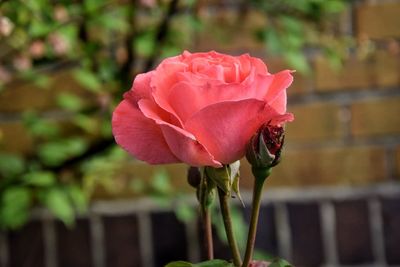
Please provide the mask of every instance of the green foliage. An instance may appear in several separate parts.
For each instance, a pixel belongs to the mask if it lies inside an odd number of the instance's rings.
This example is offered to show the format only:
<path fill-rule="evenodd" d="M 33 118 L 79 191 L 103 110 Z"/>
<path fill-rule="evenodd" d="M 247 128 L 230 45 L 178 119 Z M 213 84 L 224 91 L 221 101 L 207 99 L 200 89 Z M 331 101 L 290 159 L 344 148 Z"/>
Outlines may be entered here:
<path fill-rule="evenodd" d="M 304 49 L 319 48 L 322 53 L 335 64 L 342 58 L 342 50 L 349 47 L 349 43 L 346 36 L 335 36 L 335 44 L 324 40 L 332 36 L 332 28 L 329 23 L 337 19 L 339 14 L 345 10 L 348 4 L 345 0 L 334 0 L 330 1 L 318 0 L 303 0 L 293 1 L 289 0 L 277 1 L 271 1 L 253 0 L 251 3 L 265 13 L 270 27 L 261 28 L 257 30 L 257 35 L 260 40 L 264 42 L 269 53 L 284 57 L 290 66 L 299 71 L 305 73 L 310 73 L 310 67 Z"/>
<path fill-rule="evenodd" d="M 5 178 L 15 177 L 16 176 L 24 172 L 25 166 L 24 160 L 20 156 L 11 154 L 1 153 L 0 154 L 0 175 Z"/>
<path fill-rule="evenodd" d="M 269 266 L 270 267 L 292 267 L 292 265 L 290 263 L 283 259 L 276 258 L 274 259 L 273 260 Z"/>
<path fill-rule="evenodd" d="M 45 143 L 39 146 L 37 152 L 39 157 L 44 164 L 50 166 L 56 166 L 61 164 L 68 159 L 73 156 L 79 155 L 86 150 L 87 144 L 86 140 L 82 138 L 78 137 L 71 137 L 73 138 L 63 139 L 57 140 Z"/>
<path fill-rule="evenodd" d="M 32 201 L 32 192 L 28 188 L 17 186 L 10 186 L 3 191 L 0 196 L 0 227 L 3 228 L 8 227 L 12 229 L 15 229 L 21 226 L 28 220 L 29 216 L 29 209 L 31 205 Z"/>
<path fill-rule="evenodd" d="M 182 261 L 172 262 L 166 265 L 165 267 L 233 267 L 235 266 L 231 263 L 223 260 L 217 259 L 213 260 L 193 264 L 195 263 L 186 262 Z"/>

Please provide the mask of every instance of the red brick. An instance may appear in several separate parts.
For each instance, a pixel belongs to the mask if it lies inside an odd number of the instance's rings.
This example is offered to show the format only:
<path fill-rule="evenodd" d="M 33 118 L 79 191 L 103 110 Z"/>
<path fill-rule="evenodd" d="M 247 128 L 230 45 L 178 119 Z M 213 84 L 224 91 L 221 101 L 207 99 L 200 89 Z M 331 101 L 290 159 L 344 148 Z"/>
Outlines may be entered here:
<path fill-rule="evenodd" d="M 27 131 L 21 123 L 17 122 L 9 122 L 5 123 L 0 123 L 0 150 L 15 153 L 23 154 L 27 153 L 32 152 L 33 141 L 31 137 Z"/>
<path fill-rule="evenodd" d="M 48 88 L 40 88 L 34 85 L 33 83 L 25 81 L 15 81 L 8 84 L 6 88 L 0 92 L 0 112 L 16 112 L 30 109 L 41 110 L 51 109 L 57 107 L 57 97 L 60 92 L 69 92 L 81 96 L 84 101 L 93 99 L 92 94 L 87 91 L 80 86 L 71 75 L 70 70 L 66 70 L 50 74 L 50 84 Z"/>
<path fill-rule="evenodd" d="M 315 60 L 315 89 L 322 92 L 329 91 L 333 91 L 351 89 L 363 89 L 375 87 L 389 87 L 398 86 L 400 83 L 400 57 L 397 55 L 393 55 L 385 51 L 378 50 L 366 60 L 360 60 L 354 57 L 349 58 L 340 70 L 335 70 L 330 66 L 328 61 L 324 58 L 320 57 Z"/>
<path fill-rule="evenodd" d="M 352 134 L 356 137 L 369 137 L 381 135 L 398 135 L 400 132 L 400 97 L 390 97 L 392 98 L 375 99 L 353 103 L 351 107 L 351 115 L 352 119 L 351 128 Z"/>
<path fill-rule="evenodd" d="M 232 52 L 243 51 L 265 50 L 264 44 L 261 42 L 256 40 L 254 33 L 255 29 L 265 27 L 266 23 L 266 18 L 263 13 L 251 9 L 250 12 L 244 20 L 239 21 L 236 10 L 222 10 L 216 13 L 208 12 L 202 12 L 201 19 L 204 23 L 204 28 L 195 39 L 195 43 L 193 43 L 193 49 L 197 51 L 205 51 L 218 49 L 220 51 L 234 53 Z"/>
<path fill-rule="evenodd" d="M 392 37 L 400 37 L 400 15 L 400 2 L 388 3 L 379 3 L 379 0 L 377 4 L 363 4 L 356 8 L 356 30 L 358 36 L 367 36 L 365 37 L 376 39 Z"/>
<path fill-rule="evenodd" d="M 287 124 L 286 129 L 286 140 L 288 143 L 292 143 L 316 141 L 338 139 L 342 137 L 344 132 L 340 106 L 332 103 L 316 103 L 312 104 L 293 106 L 289 107 L 289 112 L 292 112 L 295 116 L 295 120 L 292 122 Z"/>
<path fill-rule="evenodd" d="M 375 84 L 380 87 L 391 87 L 400 85 L 400 55 L 394 55 L 384 51 L 377 51 L 374 55 L 375 66 L 374 67 L 375 72 L 374 74 L 375 80 Z"/>
<path fill-rule="evenodd" d="M 387 177 L 387 172 L 385 162 L 385 153 L 384 149 L 377 147 L 342 147 L 338 148 L 304 149 L 288 150 L 284 151 L 282 161 L 278 166 L 274 168 L 271 175 L 267 181 L 267 187 L 274 186 L 278 186 L 282 187 L 289 186 L 304 186 L 327 185 L 361 185 L 385 181 Z M 242 180 L 253 180 L 248 164 L 242 164 Z"/>
<path fill-rule="evenodd" d="M 315 89 L 318 91 L 329 91 L 351 89 L 360 89 L 364 88 L 369 87 L 373 84 L 372 76 L 371 63 L 360 61 L 354 58 L 349 59 L 340 70 L 335 70 L 330 66 L 328 61 L 324 58 L 320 57 L 315 60 Z"/>

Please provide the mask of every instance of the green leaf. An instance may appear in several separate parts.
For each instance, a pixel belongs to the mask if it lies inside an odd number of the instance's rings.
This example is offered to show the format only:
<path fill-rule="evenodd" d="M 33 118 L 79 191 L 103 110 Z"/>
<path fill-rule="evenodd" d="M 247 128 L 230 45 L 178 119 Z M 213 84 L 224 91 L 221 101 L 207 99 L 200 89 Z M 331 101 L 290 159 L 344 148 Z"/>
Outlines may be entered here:
<path fill-rule="evenodd" d="M 135 42 L 134 46 L 135 48 L 137 53 L 142 56 L 147 57 L 152 55 L 155 49 L 156 43 L 155 45 L 154 39 L 155 41 L 154 32 L 150 31 L 147 31 L 137 36 L 134 41 Z"/>
<path fill-rule="evenodd" d="M 303 73 L 309 73 L 310 71 L 310 67 L 304 54 L 298 51 L 287 51 L 284 55 L 289 64 L 296 70 Z"/>
<path fill-rule="evenodd" d="M 49 210 L 58 218 L 62 221 L 68 226 L 72 225 L 74 221 L 74 210 L 72 204 L 67 195 L 61 188 L 52 188 L 45 192 L 44 199 L 44 203 Z"/>
<path fill-rule="evenodd" d="M 88 205 L 88 199 L 83 190 L 77 185 L 70 185 L 66 187 L 66 191 L 70 199 L 78 213 L 82 213 L 81 214 L 87 211 Z"/>
<path fill-rule="evenodd" d="M 97 76 L 92 72 L 88 70 L 84 69 L 80 69 L 73 72 L 73 75 L 76 80 L 83 86 L 87 89 L 94 92 L 99 92 L 101 87 L 101 83 Z"/>
<path fill-rule="evenodd" d="M 23 120 L 24 124 L 28 129 L 32 135 L 39 137 L 52 137 L 56 136 L 59 132 L 59 127 L 55 121 L 49 121 L 51 120 L 41 118 L 36 112 L 31 111 L 27 111 L 23 113 Z"/>
<path fill-rule="evenodd" d="M 23 160 L 20 156 L 14 155 L 12 154 L 0 153 L 0 175 L 4 177 L 15 177 L 15 176 L 20 174 L 24 171 L 25 167 L 25 164 Z"/>
<path fill-rule="evenodd" d="M 58 105 L 63 108 L 67 110 L 74 111 L 79 111 L 84 105 L 83 100 L 79 97 L 73 94 L 64 92 L 65 93 L 60 93 L 57 98 Z"/>
<path fill-rule="evenodd" d="M 195 220 L 197 214 L 193 207 L 182 200 L 181 200 L 175 210 L 175 214 L 178 219 L 179 220 L 183 222 L 193 222 L 194 218 Z"/>
<path fill-rule="evenodd" d="M 49 186 L 54 184 L 56 180 L 55 177 L 54 173 L 43 171 L 39 171 L 37 172 L 33 172 L 23 175 L 22 179 L 24 183 L 28 185 L 39 186 Z"/>
<path fill-rule="evenodd" d="M 171 192 L 172 191 L 172 187 L 171 185 L 169 176 L 167 172 L 163 169 L 161 169 L 154 174 L 151 181 L 151 188 L 156 192 L 154 193 L 165 195 Z"/>
<path fill-rule="evenodd" d="M 88 133 L 94 134 L 97 133 L 98 129 L 98 121 L 92 116 L 81 114 L 77 114 L 77 115 L 73 117 L 73 120 L 74 124 L 81 128 Z"/>
<path fill-rule="evenodd" d="M 9 187 L 3 192 L 0 201 L 0 224 L 3 226 L 10 227 L 11 229 L 15 229 L 21 226 L 28 220 L 29 214 L 29 206 L 30 208 L 32 198 L 29 189 L 22 187 Z"/>
<path fill-rule="evenodd" d="M 269 266 L 270 267 L 292 267 L 292 265 L 290 263 L 283 259 L 277 258 L 275 258 L 271 263 Z"/>
<path fill-rule="evenodd" d="M 78 155 L 82 153 L 86 150 L 88 143 L 82 138 L 76 137 L 74 138 L 58 140 L 50 142 L 43 144 L 38 147 L 38 154 L 40 158 L 46 165 L 55 166 L 60 164 L 69 158 Z"/>
<path fill-rule="evenodd" d="M 199 263 L 193 264 L 192 263 L 183 261 L 178 261 L 169 263 L 164 267 L 233 267 L 235 266 L 231 263 L 224 260 L 216 259 L 215 260 L 211 260 Z"/>

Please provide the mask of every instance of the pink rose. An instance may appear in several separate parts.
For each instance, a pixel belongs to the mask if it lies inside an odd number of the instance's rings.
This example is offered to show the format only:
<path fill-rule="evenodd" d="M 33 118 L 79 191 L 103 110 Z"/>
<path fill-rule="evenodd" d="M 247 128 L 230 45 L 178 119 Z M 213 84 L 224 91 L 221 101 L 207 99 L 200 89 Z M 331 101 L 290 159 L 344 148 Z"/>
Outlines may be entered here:
<path fill-rule="evenodd" d="M 131 90 L 125 93 L 123 101 L 118 105 L 113 114 L 112 123 L 113 132 L 116 142 L 136 158 L 154 164 L 183 162 L 193 166 L 211 166 L 216 167 L 236 161 L 244 156 L 247 144 L 253 135 L 263 123 L 268 122 L 272 125 L 280 125 L 293 119 L 293 115 L 286 112 L 286 90 L 293 80 L 290 70 L 286 70 L 271 75 L 262 61 L 247 54 L 235 57 L 218 53 L 213 51 L 205 53 L 190 53 L 185 51 L 182 55 L 165 59 L 155 70 L 136 76 Z"/>

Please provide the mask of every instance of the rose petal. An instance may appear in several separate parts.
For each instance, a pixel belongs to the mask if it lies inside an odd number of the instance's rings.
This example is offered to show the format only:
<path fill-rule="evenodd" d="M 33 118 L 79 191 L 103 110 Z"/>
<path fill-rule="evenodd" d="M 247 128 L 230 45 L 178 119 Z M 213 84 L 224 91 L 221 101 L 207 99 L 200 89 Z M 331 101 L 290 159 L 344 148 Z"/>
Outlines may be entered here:
<path fill-rule="evenodd" d="M 281 116 L 263 101 L 252 99 L 245 99 L 247 100 L 224 102 L 218 103 L 206 107 L 198 112 L 192 117 L 186 121 L 185 126 L 186 130 L 194 134 L 201 144 L 203 144 L 214 157 L 218 161 L 225 164 L 231 163 L 243 157 L 245 152 L 245 149 L 251 137 L 262 124 L 271 120 Z"/>
<path fill-rule="evenodd" d="M 180 160 L 192 166 L 205 166 L 222 167 L 222 164 L 214 159 L 214 158 L 203 145 L 196 140 L 193 135 L 189 134 L 185 131 L 168 124 L 161 124 L 160 126 L 167 142 L 171 150 Z"/>
<path fill-rule="evenodd" d="M 265 96 L 265 90 L 262 90 L 272 82 L 273 77 L 268 78 L 267 76 L 260 76 L 249 85 L 236 83 L 234 84 L 220 84 L 218 85 L 209 83 L 201 85 L 197 84 L 193 85 L 186 81 L 177 83 L 172 89 L 168 99 L 169 104 L 173 111 L 180 120 L 183 123 L 193 115 L 205 107 L 216 103 L 230 101 L 238 101 L 246 99 L 256 99 L 263 100 Z"/>
<path fill-rule="evenodd" d="M 167 122 L 160 114 L 158 107 L 148 100 L 140 100 L 138 104 L 140 109 L 147 118 L 151 119 L 161 127 L 162 132 L 169 147 L 173 154 L 182 161 L 192 166 L 207 166 L 222 167 L 221 163 L 213 159 L 214 158 L 203 145 L 198 142 L 193 134 L 172 124 Z"/>
<path fill-rule="evenodd" d="M 285 70 L 280 72 L 273 75 L 273 80 L 270 85 L 267 93 L 265 99 L 269 105 L 275 109 L 278 113 L 283 114 L 286 112 L 286 99 L 287 101 L 286 93 L 286 89 L 290 86 L 293 81 L 293 77 L 290 70 Z"/>
<path fill-rule="evenodd" d="M 112 119 L 112 124 L 113 134 L 117 143 L 132 155 L 139 159 L 147 162 L 153 164 L 173 163 L 180 162 L 170 150 L 159 126 L 152 120 L 147 118 L 136 108 L 132 104 L 126 100 L 123 100 L 114 111 Z"/>
<path fill-rule="evenodd" d="M 129 91 L 124 94 L 124 98 L 136 105 L 136 104 L 141 98 L 148 99 L 151 97 L 151 85 L 150 87 L 151 80 L 152 76 L 153 78 L 154 71 L 150 71 L 150 72 L 139 74 L 134 79 L 132 87 Z"/>
<path fill-rule="evenodd" d="M 151 85 L 154 89 L 153 90 L 152 95 L 156 103 L 162 108 L 169 112 L 173 113 L 172 109 L 167 101 L 168 96 L 170 92 L 173 87 L 178 81 L 178 73 L 183 72 L 187 66 L 187 65 L 183 63 L 178 61 L 178 57 L 174 57 L 163 61 L 157 68 L 154 76 L 151 81 Z"/>

